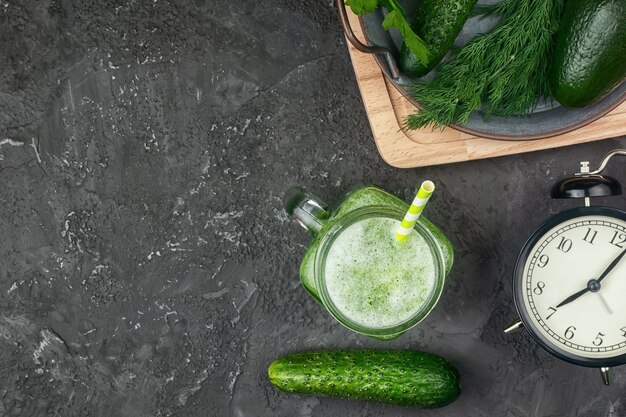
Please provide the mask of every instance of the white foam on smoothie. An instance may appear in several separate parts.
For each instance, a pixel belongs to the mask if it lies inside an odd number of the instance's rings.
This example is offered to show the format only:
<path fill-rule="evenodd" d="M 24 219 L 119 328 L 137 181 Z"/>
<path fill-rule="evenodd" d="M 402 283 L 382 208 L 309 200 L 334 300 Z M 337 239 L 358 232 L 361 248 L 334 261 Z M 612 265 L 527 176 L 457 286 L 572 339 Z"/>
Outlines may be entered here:
<path fill-rule="evenodd" d="M 405 242 L 398 242 L 394 235 L 399 221 L 392 219 L 379 217 L 362 220 L 350 226 L 337 237 L 328 253 L 325 268 L 326 285 L 330 298 L 341 313 L 355 323 L 370 328 L 382 328 L 394 326 L 407 321 L 425 304 L 435 285 L 435 260 L 424 238 L 414 231 Z"/>

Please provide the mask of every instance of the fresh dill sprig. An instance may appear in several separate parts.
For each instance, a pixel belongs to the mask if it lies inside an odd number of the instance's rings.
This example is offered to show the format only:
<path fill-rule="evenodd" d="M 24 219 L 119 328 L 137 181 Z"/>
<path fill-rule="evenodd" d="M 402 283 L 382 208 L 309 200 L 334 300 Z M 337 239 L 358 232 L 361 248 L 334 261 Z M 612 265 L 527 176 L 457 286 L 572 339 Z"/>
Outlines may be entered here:
<path fill-rule="evenodd" d="M 430 125 L 435 129 L 444 127 L 454 123 L 463 124 L 467 122 L 472 112 L 481 108 L 485 113 L 507 116 L 529 114 L 535 107 L 539 97 L 549 95 L 547 76 L 553 44 L 553 36 L 557 31 L 564 0 L 504 0 L 492 6 L 481 8 L 480 14 L 498 16 L 500 20 L 492 30 L 477 37 L 456 52 L 452 58 L 442 64 L 431 82 L 419 82 L 411 85 L 411 96 L 423 106 L 420 111 L 406 118 L 404 127 L 411 130 Z"/>

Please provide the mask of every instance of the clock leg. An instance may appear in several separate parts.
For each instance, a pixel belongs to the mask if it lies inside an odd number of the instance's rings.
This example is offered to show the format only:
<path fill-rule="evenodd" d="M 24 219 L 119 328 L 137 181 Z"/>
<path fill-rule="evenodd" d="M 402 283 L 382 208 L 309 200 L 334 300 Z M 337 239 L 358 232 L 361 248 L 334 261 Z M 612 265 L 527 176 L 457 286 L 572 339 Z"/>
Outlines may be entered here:
<path fill-rule="evenodd" d="M 610 368 L 608 367 L 601 367 L 600 370 L 600 374 L 601 372 L 602 379 L 605 385 L 609 385 L 610 383 Z"/>
<path fill-rule="evenodd" d="M 508 334 L 513 333 L 520 331 L 524 328 L 524 326 L 521 320 L 516 320 L 516 321 L 507 327 L 504 331 L 504 333 Z"/>

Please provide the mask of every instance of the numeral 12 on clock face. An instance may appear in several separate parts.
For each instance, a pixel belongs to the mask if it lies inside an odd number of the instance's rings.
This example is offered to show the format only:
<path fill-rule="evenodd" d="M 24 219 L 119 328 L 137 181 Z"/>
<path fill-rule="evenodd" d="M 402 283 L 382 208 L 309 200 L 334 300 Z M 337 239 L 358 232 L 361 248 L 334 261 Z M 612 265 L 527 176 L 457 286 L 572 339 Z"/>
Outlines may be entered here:
<path fill-rule="evenodd" d="M 626 354 L 626 304 L 624 300 L 626 293 L 626 222 L 612 217 L 591 215 L 572 218 L 557 225 L 540 236 L 531 249 L 525 262 L 522 277 L 522 300 L 534 328 L 548 344 L 569 355 L 592 358 L 605 358 Z"/>

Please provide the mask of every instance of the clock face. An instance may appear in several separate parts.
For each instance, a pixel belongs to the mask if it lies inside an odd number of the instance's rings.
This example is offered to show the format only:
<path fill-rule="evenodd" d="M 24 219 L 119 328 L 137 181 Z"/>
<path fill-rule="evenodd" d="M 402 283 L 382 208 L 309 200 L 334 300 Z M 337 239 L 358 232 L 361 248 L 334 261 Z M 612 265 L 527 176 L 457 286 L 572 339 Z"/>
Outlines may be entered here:
<path fill-rule="evenodd" d="M 516 268 L 515 282 L 516 290 L 516 302 L 524 323 L 533 336 L 546 348 L 564 359 L 584 365 L 595 366 L 615 365 L 616 358 L 626 354 L 626 255 L 626 237 L 626 213 L 602 207 L 593 207 L 572 210 L 558 215 L 537 231 L 526 245 Z M 618 359 L 619 363 L 626 362 L 626 355 Z"/>

